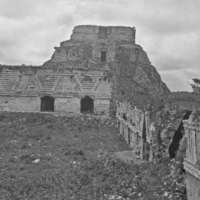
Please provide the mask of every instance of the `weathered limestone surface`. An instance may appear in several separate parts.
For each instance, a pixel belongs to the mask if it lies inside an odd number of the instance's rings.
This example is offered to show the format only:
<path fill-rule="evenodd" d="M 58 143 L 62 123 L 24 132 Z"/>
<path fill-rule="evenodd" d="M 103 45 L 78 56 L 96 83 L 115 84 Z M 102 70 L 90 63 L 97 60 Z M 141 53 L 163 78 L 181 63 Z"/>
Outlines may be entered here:
<path fill-rule="evenodd" d="M 156 95 L 165 94 L 170 92 L 166 85 L 162 81 L 160 76 L 156 70 L 151 64 L 148 58 L 146 53 L 144 52 L 140 46 L 133 44 L 132 48 L 128 48 L 122 47 L 117 50 L 116 55 L 117 63 L 112 69 L 114 72 L 113 80 L 114 84 L 113 95 L 114 98 L 118 98 L 122 97 L 122 99 L 128 100 L 133 96 L 139 94 L 145 94 Z"/>
<path fill-rule="evenodd" d="M 0 110 L 5 111 L 40 111 L 41 105 L 41 98 L 45 96 L 49 96 L 55 98 L 54 107 L 55 111 L 68 113 L 69 112 L 80 113 L 81 99 L 86 96 L 90 96 L 94 101 L 95 108 L 94 111 L 96 113 L 109 113 L 109 109 L 111 94 L 111 88 L 107 78 L 102 71 L 90 71 L 64 70 L 51 70 L 41 67 L 32 67 L 28 68 L 24 67 L 2 67 L 0 75 Z"/>
<path fill-rule="evenodd" d="M 59 97 L 55 99 L 55 110 L 58 111 L 68 113 L 80 113 L 80 98 L 59 98 Z"/>
<path fill-rule="evenodd" d="M 152 66 L 146 53 L 141 46 L 135 44 L 135 29 L 130 27 L 106 27 L 87 25 L 89 26 L 79 26 L 75 27 L 71 36 L 71 39 L 63 42 L 57 48 L 50 61 L 46 62 L 43 66 L 52 66 L 57 67 L 61 66 L 63 67 L 70 66 L 77 69 L 88 69 L 105 70 L 109 73 L 110 79 L 113 84 L 113 94 L 112 96 L 115 100 L 122 96 L 129 96 L 137 94 L 150 94 L 157 95 L 169 93 L 169 89 L 167 87 L 162 81 L 160 76 L 154 67 Z M 101 52 L 106 51 L 106 62 L 101 62 Z"/>
<path fill-rule="evenodd" d="M 135 29 L 133 28 L 120 26 L 116 27 L 110 26 L 106 27 L 100 26 L 87 25 L 83 25 L 81 26 L 76 26 L 73 31 L 73 34 L 71 35 L 71 39 L 75 41 L 83 41 L 87 40 L 94 41 L 100 39 L 105 39 L 115 41 L 134 41 L 135 39 Z M 103 34 L 105 31 L 107 36 L 106 38 L 104 34 Z M 101 34 L 102 33 L 102 36 Z"/>
<path fill-rule="evenodd" d="M 192 115 L 189 120 L 185 121 L 184 122 L 184 126 L 186 131 L 187 145 L 186 158 L 184 163 L 184 167 L 187 173 L 186 186 L 187 184 L 187 193 L 188 199 L 195 200 L 199 200 L 200 198 L 200 124 L 192 121 Z"/>
<path fill-rule="evenodd" d="M 14 96 L 16 97 L 10 96 L 1 96 L 0 99 L 0 110 L 3 111 L 40 111 L 40 98 L 38 97 L 20 97 Z"/>
<path fill-rule="evenodd" d="M 97 113 L 104 114 L 108 115 L 109 114 L 110 102 L 108 99 L 96 99 L 94 102 L 94 112 Z"/>
<path fill-rule="evenodd" d="M 196 178 L 193 176 L 189 174 L 187 174 L 186 178 L 187 192 L 188 200 L 199 200 L 200 198 L 200 181 Z"/>
<path fill-rule="evenodd" d="M 146 160 L 152 161 L 153 159 L 153 151 L 152 134 L 152 130 L 150 124 L 149 117 L 149 113 L 147 112 L 142 111 L 136 108 L 132 108 L 129 103 L 123 102 L 117 104 L 117 110 L 116 117 L 118 118 L 119 128 L 120 134 L 122 134 L 127 142 L 133 150 L 137 157 Z"/>
<path fill-rule="evenodd" d="M 36 67 L 30 66 L 0 66 L 0 96 L 20 97 L 25 96 L 31 98 L 31 96 L 42 98 L 44 96 L 49 96 L 55 98 L 55 110 L 64 110 L 80 112 L 80 103 L 82 98 L 88 96 L 94 100 L 94 112 L 108 112 L 111 98 L 113 102 L 123 97 L 145 93 L 156 95 L 167 93 L 170 91 L 162 81 L 156 70 L 151 64 L 146 53 L 141 46 L 135 44 L 135 28 L 118 26 L 114 27 L 110 26 L 106 27 L 89 25 L 82 25 L 75 27 L 69 40 L 61 42 L 59 47 L 55 47 L 55 51 L 50 60 L 46 62 L 41 66 Z M 31 108 L 34 110 L 40 107 L 39 101 L 37 106 Z M 8 109 L 12 109 L 8 105 Z M 32 104 L 30 104 L 30 111 Z"/>

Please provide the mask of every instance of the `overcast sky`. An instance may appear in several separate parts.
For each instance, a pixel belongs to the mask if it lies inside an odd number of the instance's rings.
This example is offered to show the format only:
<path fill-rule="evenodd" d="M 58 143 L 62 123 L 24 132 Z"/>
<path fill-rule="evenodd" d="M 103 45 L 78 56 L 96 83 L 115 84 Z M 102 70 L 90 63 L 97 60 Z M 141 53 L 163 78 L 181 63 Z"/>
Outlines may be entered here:
<path fill-rule="evenodd" d="M 58 46 L 60 42 L 69 39 L 74 26 L 83 24 L 102 25 L 110 26 L 115 25 L 136 27 L 136 43 L 142 46 L 147 53 L 152 65 L 154 65 L 160 74 L 163 81 L 167 84 L 171 91 L 191 91 L 190 86 L 190 80 L 193 78 L 200 78 L 200 0 L 0 0 L 0 64 L 9 64 L 16 65 L 20 64 L 35 65 L 40 65 L 49 60 L 54 51 L 53 47 Z"/>

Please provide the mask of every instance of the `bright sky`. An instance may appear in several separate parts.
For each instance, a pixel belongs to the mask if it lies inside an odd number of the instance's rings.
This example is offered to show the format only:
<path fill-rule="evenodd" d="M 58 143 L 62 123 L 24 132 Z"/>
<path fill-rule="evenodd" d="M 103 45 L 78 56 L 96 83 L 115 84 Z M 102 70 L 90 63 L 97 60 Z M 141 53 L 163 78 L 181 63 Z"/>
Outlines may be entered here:
<path fill-rule="evenodd" d="M 54 51 L 53 47 L 58 46 L 61 41 L 68 40 L 74 26 L 86 24 L 111 26 L 115 25 L 136 27 L 136 43 L 142 46 L 147 53 L 151 62 L 156 68 L 164 81 L 172 91 L 191 91 L 190 86 L 190 80 L 193 78 L 200 78 L 200 0 L 1 0 L 0 3 L 0 64 L 10 64 L 15 65 L 19 64 L 36 65 L 40 65 L 49 60 Z"/>

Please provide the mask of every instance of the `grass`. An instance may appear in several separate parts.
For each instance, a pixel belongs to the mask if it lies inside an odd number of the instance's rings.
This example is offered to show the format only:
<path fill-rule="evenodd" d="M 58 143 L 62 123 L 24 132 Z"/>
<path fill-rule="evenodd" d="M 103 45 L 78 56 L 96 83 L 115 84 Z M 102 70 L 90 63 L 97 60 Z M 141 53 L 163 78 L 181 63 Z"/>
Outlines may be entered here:
<path fill-rule="evenodd" d="M 163 177 L 167 176 L 170 172 L 168 164 L 164 163 L 156 164 L 150 163 L 146 163 L 140 166 L 126 163 L 113 157 L 113 152 L 120 151 L 129 150 L 128 146 L 122 137 L 118 135 L 118 131 L 115 127 L 110 125 L 109 120 L 103 121 L 100 119 L 83 116 L 79 117 L 58 117 L 46 114 L 22 113 L 0 113 L 0 200 L 35 200 L 39 199 L 48 200 L 107 200 L 111 195 L 120 196 L 124 199 L 135 199 L 156 200 L 169 199 L 162 196 L 165 190 L 169 191 L 171 184 L 163 185 Z M 180 199 L 173 196 L 172 199 Z M 168 181 L 172 181 L 171 177 Z"/>
<path fill-rule="evenodd" d="M 91 122 L 86 118 L 82 117 L 76 118 L 58 117 L 50 115 L 25 113 L 0 113 L 0 192 L 1 194 L 0 199 L 35 199 L 39 198 L 46 199 L 63 199 L 62 195 L 70 196 L 71 183 L 74 191 L 79 184 L 88 184 L 92 181 L 86 174 L 80 174 L 80 183 L 73 183 L 73 173 L 79 173 L 74 171 L 74 166 L 78 167 L 86 165 L 97 158 L 104 157 L 108 154 L 115 151 L 116 147 L 120 150 L 125 150 L 129 149 L 126 143 L 120 139 L 115 128 L 104 126 L 100 119 L 96 119 Z M 69 183 L 69 188 L 64 187 L 70 179 L 72 181 Z M 39 163 L 34 163 L 35 159 L 39 159 Z M 76 197 L 68 197 L 72 199 Z"/>

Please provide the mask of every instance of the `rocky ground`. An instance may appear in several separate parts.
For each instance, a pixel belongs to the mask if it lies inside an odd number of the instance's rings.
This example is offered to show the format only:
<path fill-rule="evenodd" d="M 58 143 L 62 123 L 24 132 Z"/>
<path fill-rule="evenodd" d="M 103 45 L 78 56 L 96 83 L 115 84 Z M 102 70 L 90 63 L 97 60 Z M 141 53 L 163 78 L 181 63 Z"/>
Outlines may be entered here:
<path fill-rule="evenodd" d="M 137 200 L 146 200 L 185 199 L 185 190 L 181 166 L 178 161 L 158 160 L 153 163 L 135 163 L 132 161 L 127 162 L 116 157 L 114 152 L 126 151 L 130 150 L 123 138 L 118 133 L 115 121 L 111 119 L 106 119 L 88 116 L 80 116 L 74 117 L 56 116 L 51 114 L 27 113 L 0 113 L 0 200 L 55 200 L 106 200 L 110 199 Z"/>

